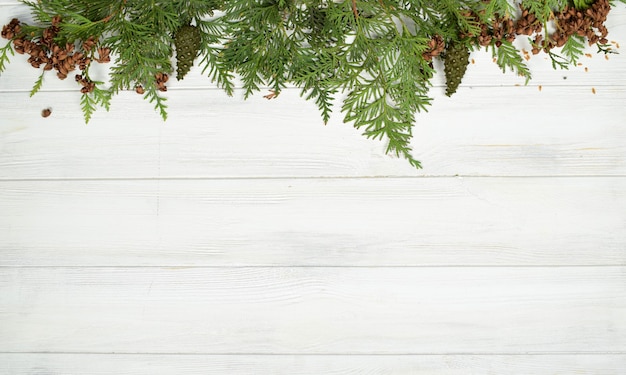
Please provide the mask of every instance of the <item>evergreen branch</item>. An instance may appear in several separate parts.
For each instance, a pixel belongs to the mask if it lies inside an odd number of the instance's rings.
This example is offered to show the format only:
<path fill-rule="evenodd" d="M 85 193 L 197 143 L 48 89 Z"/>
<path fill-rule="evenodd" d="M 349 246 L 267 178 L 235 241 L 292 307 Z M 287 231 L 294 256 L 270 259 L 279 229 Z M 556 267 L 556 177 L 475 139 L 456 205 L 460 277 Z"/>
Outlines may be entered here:
<path fill-rule="evenodd" d="M 102 82 L 97 82 L 92 93 L 94 100 L 96 104 L 102 107 L 108 112 L 110 109 L 110 104 L 112 97 L 112 92 L 109 90 L 99 88 L 99 84 Z"/>
<path fill-rule="evenodd" d="M 49 12 L 44 8 L 44 4 L 40 1 L 36 1 L 38 2 L 33 1 L 21 0 L 21 2 L 29 7 L 34 18 L 37 22 L 46 24 L 50 22 L 53 16 L 51 13 L 53 12 Z"/>
<path fill-rule="evenodd" d="M 96 110 L 96 103 L 95 101 L 90 94 L 91 93 L 83 93 L 81 99 L 81 106 L 84 116 L 85 123 L 89 123 L 90 120 L 93 114 Z"/>
<path fill-rule="evenodd" d="M 332 111 L 334 97 L 333 96 L 337 91 L 332 89 L 327 89 L 318 85 L 317 86 L 312 87 L 306 97 L 307 101 L 308 100 L 314 99 L 317 106 L 321 113 L 324 124 L 327 124 L 330 118 Z M 301 97 L 309 91 L 309 90 L 302 88 Z"/>
<path fill-rule="evenodd" d="M 592 5 L 595 0 L 572 0 L 574 4 L 574 6 L 578 9 L 584 10 L 585 9 Z"/>
<path fill-rule="evenodd" d="M 420 162 L 413 158 L 411 154 L 412 149 L 409 145 L 412 135 L 411 129 L 414 118 L 412 113 L 407 113 L 388 103 L 390 99 L 389 92 L 382 90 L 373 80 L 361 91 L 354 91 L 350 93 L 344 102 L 342 111 L 347 112 L 343 122 L 352 122 L 356 128 L 365 128 L 364 134 L 367 138 L 378 139 L 386 138 L 388 142 L 386 153 L 391 153 L 406 158 L 415 168 L 421 168 Z"/>
<path fill-rule="evenodd" d="M 11 41 L 8 41 L 4 47 L 0 48 L 0 73 L 5 72 L 6 68 L 10 61 L 9 54 L 13 56 L 15 55 L 15 54 L 11 46 Z"/>
<path fill-rule="evenodd" d="M 492 45 L 493 56 L 496 57 L 496 63 L 502 70 L 504 74 L 508 68 L 521 76 L 526 78 L 525 83 L 527 84 L 532 77 L 530 71 L 526 65 L 523 58 L 514 45 L 510 42 L 503 40 L 498 48 Z"/>
<path fill-rule="evenodd" d="M 491 19 L 496 13 L 501 15 L 508 16 L 515 14 L 517 10 L 515 7 L 515 3 L 508 0 L 490 0 L 485 5 L 485 14 Z"/>
<path fill-rule="evenodd" d="M 41 89 L 43 83 L 44 75 L 46 71 L 44 70 L 40 75 L 36 81 L 33 87 L 30 92 L 29 96 L 32 97 Z"/>
<path fill-rule="evenodd" d="M 562 11 L 567 4 L 567 0 L 523 0 L 521 4 L 523 8 L 534 14 L 541 23 L 547 23 L 553 15 L 555 11 Z"/>
<path fill-rule="evenodd" d="M 85 123 L 88 123 L 99 106 L 104 108 L 108 112 L 110 109 L 110 103 L 112 96 L 112 92 L 98 87 L 103 83 L 101 82 L 95 81 L 93 86 L 92 91 L 83 93 L 81 99 L 81 107 L 84 115 Z M 88 77 L 87 73 L 85 72 L 85 77 Z"/>
<path fill-rule="evenodd" d="M 204 56 L 199 65 L 203 65 L 202 74 L 208 71 L 208 75 L 212 82 L 216 83 L 218 87 L 224 90 L 228 96 L 232 96 L 234 92 L 235 86 L 233 82 L 234 76 L 224 65 L 224 63 L 217 57 L 218 53 L 213 52 L 217 49 L 211 48 L 206 48 L 202 50 Z"/>
<path fill-rule="evenodd" d="M 612 46 L 609 44 L 604 44 L 598 43 L 596 44 L 597 48 L 597 53 L 611 54 L 619 54 L 618 52 L 614 50 Z"/>
<path fill-rule="evenodd" d="M 341 109 L 345 113 L 344 122 L 352 122 L 356 128 L 364 128 L 364 135 L 368 138 L 389 140 L 385 151 L 406 158 L 416 169 L 421 167 L 420 163 L 412 157 L 410 144 L 415 111 L 425 110 L 430 100 L 427 96 L 421 94 L 427 92 L 427 85 L 422 82 L 431 72 L 420 67 L 421 64 L 415 64 L 414 56 L 426 48 L 409 34 L 387 34 L 389 39 L 383 40 L 371 39 L 355 40 L 355 48 L 362 49 L 359 54 L 353 54 L 367 61 L 362 65 L 367 67 L 370 78 L 363 76 L 359 84 L 347 96 Z M 372 55 L 379 58 L 371 59 Z"/>
<path fill-rule="evenodd" d="M 118 54 L 114 66 L 111 70 L 111 89 L 116 93 L 120 90 L 129 89 L 139 83 L 147 87 L 154 86 L 155 76 L 162 72 L 168 72 L 172 70 L 170 58 L 172 51 L 170 36 L 162 36 L 156 37 L 151 28 L 146 26 L 133 23 L 129 21 L 124 20 L 119 23 L 120 34 L 109 38 L 111 49 Z"/>
<path fill-rule="evenodd" d="M 307 100 L 314 100 L 322 115 L 324 123 L 328 123 L 332 111 L 334 95 L 338 91 L 333 87 L 337 61 L 332 54 L 324 50 L 308 50 L 304 49 L 293 63 L 292 80 L 296 85 L 301 87 L 301 92 L 300 96 L 306 96 Z"/>
<path fill-rule="evenodd" d="M 159 111 L 160 116 L 162 117 L 163 121 L 166 121 L 168 116 L 167 111 L 167 107 L 166 103 L 167 98 L 160 96 L 158 90 L 153 86 L 149 86 L 145 93 L 144 98 L 148 100 L 150 103 L 154 103 L 154 108 Z"/>
<path fill-rule="evenodd" d="M 567 59 L 549 50 L 547 53 L 548 55 L 551 60 L 552 67 L 556 70 L 558 68 L 564 70 L 568 70 L 570 66 L 570 60 Z"/>
<path fill-rule="evenodd" d="M 584 38 L 580 36 L 576 35 L 571 35 L 563 46 L 561 50 L 562 53 L 570 65 L 576 65 L 580 57 L 582 57 L 584 53 Z"/>

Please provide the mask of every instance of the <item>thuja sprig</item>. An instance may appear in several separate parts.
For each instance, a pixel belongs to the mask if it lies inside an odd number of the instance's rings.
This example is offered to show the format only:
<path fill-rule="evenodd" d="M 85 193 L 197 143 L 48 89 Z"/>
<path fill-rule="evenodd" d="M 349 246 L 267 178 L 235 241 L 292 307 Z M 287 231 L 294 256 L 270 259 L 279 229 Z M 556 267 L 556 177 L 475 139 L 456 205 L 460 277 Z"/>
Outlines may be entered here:
<path fill-rule="evenodd" d="M 198 64 L 202 69 L 202 74 L 207 74 L 211 81 L 217 84 L 217 86 L 225 91 L 228 96 L 232 96 L 234 92 L 235 86 L 233 82 L 234 78 L 234 74 L 221 57 L 225 41 L 224 36 L 227 35 L 227 28 L 225 23 L 217 21 L 209 21 L 197 18 L 196 23 L 201 31 L 200 55 L 201 57 Z M 212 10 L 210 15 L 213 15 Z"/>
<path fill-rule="evenodd" d="M 584 38 L 580 36 L 576 35 L 572 35 L 563 46 L 561 50 L 562 55 L 564 56 L 566 60 L 565 67 L 574 66 L 578 63 L 579 59 L 583 56 L 584 52 Z"/>
<path fill-rule="evenodd" d="M 82 86 L 80 90 L 82 94 L 81 99 L 81 106 L 84 116 L 85 122 L 88 123 L 98 107 L 103 107 L 108 112 L 110 109 L 110 103 L 112 96 L 111 90 L 102 88 L 105 82 L 99 81 L 93 81 L 89 75 L 89 69 L 85 69 L 81 75 L 76 75 L 75 80 Z"/>
<path fill-rule="evenodd" d="M 415 113 L 426 109 L 431 100 L 427 95 L 429 88 L 429 79 L 432 75 L 432 68 L 420 58 L 427 47 L 428 40 L 412 35 L 407 28 L 397 30 L 391 9 L 380 7 L 381 14 L 391 15 L 393 17 L 369 18 L 357 19 L 355 38 L 343 56 L 346 62 L 342 65 L 355 66 L 356 86 L 351 89 L 343 103 L 342 111 L 346 113 L 344 121 L 353 123 L 356 128 L 364 129 L 364 135 L 369 138 L 388 140 L 387 152 L 406 158 L 414 166 L 419 168 L 421 163 L 412 157 L 410 144 Z M 368 37 L 370 30 L 377 30 L 376 37 Z"/>
<path fill-rule="evenodd" d="M 516 74 L 525 78 L 525 83 L 527 83 L 531 80 L 532 76 L 531 72 L 525 63 L 523 58 L 513 44 L 507 41 L 502 41 L 500 46 L 496 48 L 495 45 L 492 50 L 497 63 L 505 73 L 508 68 L 516 73 Z"/>
<path fill-rule="evenodd" d="M 6 45 L 0 48 L 0 74 L 6 70 L 6 68 L 10 61 L 10 59 L 9 55 L 14 56 L 15 54 L 11 45 L 11 41 L 10 41 L 6 43 Z"/>
<path fill-rule="evenodd" d="M 30 97 L 32 97 L 40 90 L 43 85 L 45 71 L 43 71 L 38 78 L 34 84 L 29 94 Z"/>
<path fill-rule="evenodd" d="M 566 4 L 567 6 L 567 1 L 561 0 L 521 0 L 521 6 L 525 9 L 527 9 L 536 16 L 539 21 L 545 25 L 553 16 L 555 10 L 559 10 L 563 9 Z"/>
<path fill-rule="evenodd" d="M 92 115 L 94 114 L 98 107 L 103 107 L 107 111 L 109 111 L 110 107 L 111 94 L 110 90 L 102 89 L 98 87 L 102 82 L 97 81 L 93 83 L 96 85 L 91 92 L 83 93 L 80 102 L 86 124 L 91 120 Z"/>

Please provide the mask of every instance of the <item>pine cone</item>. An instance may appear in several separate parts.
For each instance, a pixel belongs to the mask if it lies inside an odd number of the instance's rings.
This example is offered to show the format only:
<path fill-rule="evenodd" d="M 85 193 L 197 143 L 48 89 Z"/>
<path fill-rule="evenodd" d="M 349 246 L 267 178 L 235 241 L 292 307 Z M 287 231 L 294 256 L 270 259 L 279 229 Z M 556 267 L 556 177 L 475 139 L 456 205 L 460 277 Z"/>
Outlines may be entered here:
<path fill-rule="evenodd" d="M 447 48 L 444 57 L 444 69 L 446 80 L 446 95 L 450 96 L 455 93 L 460 84 L 469 64 L 469 56 L 470 54 L 469 49 L 465 44 L 458 42 L 452 42 Z"/>
<path fill-rule="evenodd" d="M 175 39 L 175 44 L 177 55 L 177 79 L 180 80 L 189 72 L 199 51 L 201 42 L 201 36 L 200 31 L 196 26 L 187 25 L 182 27 L 176 32 Z"/>

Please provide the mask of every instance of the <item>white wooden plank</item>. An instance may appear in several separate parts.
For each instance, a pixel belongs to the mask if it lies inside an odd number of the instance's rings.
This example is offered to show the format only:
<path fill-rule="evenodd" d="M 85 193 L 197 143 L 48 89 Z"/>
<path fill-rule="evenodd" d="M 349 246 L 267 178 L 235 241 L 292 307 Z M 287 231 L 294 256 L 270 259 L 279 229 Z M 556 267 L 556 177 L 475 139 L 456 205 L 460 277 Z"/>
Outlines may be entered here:
<path fill-rule="evenodd" d="M 111 181 L 24 181 L 0 182 L 0 265 L 27 266 L 57 265 L 78 266 L 129 265 L 226 266 L 302 265 L 325 266 L 523 265 L 626 265 L 626 178 L 597 178 L 463 178 L 361 179 Z"/>
<path fill-rule="evenodd" d="M 527 63 L 533 74 L 532 86 L 603 86 L 626 85 L 626 53 L 609 55 L 609 61 L 606 61 L 603 54 L 597 54 L 596 46 L 585 49 L 592 57 L 585 57 L 580 61 L 581 65 L 567 70 L 554 70 L 549 59 L 543 54 L 531 57 Z M 492 60 L 491 52 L 476 51 L 471 54 L 474 61 L 469 68 L 463 80 L 462 87 L 499 86 L 510 86 L 524 84 L 524 79 L 510 72 L 503 74 L 500 69 Z M 30 91 L 32 86 L 41 73 L 41 69 L 37 70 L 30 67 L 24 56 L 16 55 L 7 69 L 0 78 L 0 91 Z M 618 52 L 624 50 L 621 46 L 626 46 L 626 7 L 621 5 L 612 10 L 606 24 L 610 32 L 609 39 L 619 43 L 621 48 L 613 47 Z M 192 88 L 213 88 L 217 86 L 201 73 L 202 69 L 195 66 L 186 78 L 179 82 L 175 80 L 168 82 L 169 90 Z M 0 4 L 0 25 L 7 24 L 14 16 L 26 21 L 30 18 L 28 8 L 23 5 L 4 5 Z M 76 90 L 76 83 L 72 80 L 59 81 L 53 73 L 49 73 L 42 90 Z M 90 71 L 93 77 L 105 78 L 110 66 L 106 64 Z M 441 73 L 433 79 L 437 91 L 444 92 L 445 79 Z M 523 38 L 518 38 L 518 46 L 530 51 L 529 43 Z M 4 45 L 4 40 L 0 40 L 0 45 Z M 437 68 L 442 68 L 440 63 Z M 97 75 L 99 69 L 101 74 Z"/>
<path fill-rule="evenodd" d="M 290 356 L 228 355 L 203 356 L 199 355 L 107 355 L 45 354 L 0 354 L 0 369 L 5 369 L 5 373 L 13 375 L 31 375 L 35 374 L 58 375 L 158 375 L 254 375 L 263 374 L 286 375 L 317 375 L 322 374 L 345 375 L 351 374 L 390 375 L 410 374 L 415 375 L 553 375 L 559 373 L 585 375 L 622 375 L 626 362 L 626 354 L 587 355 L 583 354 L 547 355 L 454 355 L 388 356 L 327 356 L 323 355 L 307 356 L 294 355 Z"/>
<path fill-rule="evenodd" d="M 619 87 L 598 88 L 595 96 L 589 87 L 558 88 L 554 90 L 523 87 L 461 89 L 453 99 L 438 95 L 429 113 L 418 114 L 414 135 L 414 155 L 423 162 L 424 170 L 417 171 L 404 160 L 384 155 L 385 142 L 368 140 L 349 124 L 342 124 L 339 114 L 325 127 L 314 104 L 301 99 L 296 90 L 285 90 L 277 100 L 229 98 L 215 90 L 192 90 L 169 94 L 170 119 L 164 124 L 150 106 L 135 94 L 126 93 L 117 98 L 110 113 L 99 112 L 88 126 L 83 125 L 78 96 L 42 93 L 29 100 L 27 94 L 0 94 L 0 179 L 45 178 L 264 177 L 467 175 L 543 176 L 550 175 L 626 175 L 626 90 Z M 54 113 L 48 118 L 41 118 L 40 111 L 51 106 Z"/>
<path fill-rule="evenodd" d="M 0 352 L 51 352 L 237 354 L 415 354 L 589 352 L 593 353 L 626 352 L 626 267 L 537 267 L 383 268 L 180 268 L 95 268 L 0 268 Z"/>

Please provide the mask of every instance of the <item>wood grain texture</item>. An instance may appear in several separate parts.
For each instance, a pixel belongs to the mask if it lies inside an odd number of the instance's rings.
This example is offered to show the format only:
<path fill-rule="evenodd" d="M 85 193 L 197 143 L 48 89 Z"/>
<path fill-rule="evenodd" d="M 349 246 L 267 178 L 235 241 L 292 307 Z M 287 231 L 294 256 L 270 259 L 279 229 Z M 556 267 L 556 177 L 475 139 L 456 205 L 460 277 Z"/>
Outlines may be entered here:
<path fill-rule="evenodd" d="M 171 119 L 163 124 L 151 107 L 135 94 L 125 93 L 115 99 L 110 113 L 99 111 L 88 126 L 82 122 L 77 94 L 40 93 L 31 100 L 24 94 L 0 93 L 0 179 L 65 178 L 297 177 L 346 176 L 409 176 L 500 175 L 505 176 L 626 175 L 626 106 L 626 90 L 621 87 L 598 89 L 594 96 L 589 87 L 575 87 L 551 91 L 522 87 L 483 88 L 459 91 L 454 99 L 437 97 L 431 111 L 419 115 L 414 131 L 414 155 L 423 162 L 424 170 L 415 170 L 404 160 L 384 155 L 385 142 L 364 139 L 356 129 L 336 118 L 326 126 L 322 124 L 314 104 L 303 101 L 295 90 L 285 90 L 278 99 L 271 101 L 260 98 L 247 101 L 227 97 L 219 91 L 193 90 L 170 96 Z M 54 108 L 50 118 L 41 118 L 40 111 L 48 107 Z"/>
<path fill-rule="evenodd" d="M 75 83 L 47 77 L 43 91 L 30 100 L 27 94 L 38 73 L 17 57 L 0 79 L 0 375 L 94 375 L 305 374 L 544 375 L 567 374 L 623 375 L 626 364 L 626 55 L 584 57 L 579 68 L 555 72 L 542 56 L 528 61 L 535 79 L 526 88 L 514 74 L 503 75 L 485 52 L 475 53 L 460 91 L 452 98 L 444 97 L 442 76 L 434 78 L 433 107 L 416 118 L 413 147 L 425 168 L 417 172 L 402 160 L 384 156 L 385 143 L 366 140 L 337 114 L 324 127 L 315 106 L 299 97 L 298 89 L 287 89 L 276 99 L 227 97 L 195 69 L 183 82 L 172 82 L 167 94 L 171 117 L 165 124 L 137 94 L 125 92 L 115 99 L 110 113 L 98 112 L 88 126 L 83 124 Z M 608 20 L 609 38 L 626 46 L 626 7 L 619 5 Z M 0 0 L 0 24 L 29 11 L 13 0 Z M 39 112 L 50 106 L 53 114 L 44 120 Z M 91 72 L 104 78 L 107 70 Z"/>
<path fill-rule="evenodd" d="M 318 375 L 322 374 L 343 375 L 501 375 L 553 375 L 558 373 L 584 375 L 598 374 L 607 375 L 622 375 L 626 358 L 624 354 L 590 355 L 586 354 L 568 355 L 470 355 L 368 356 L 282 355 L 263 356 L 255 355 L 108 355 L 40 354 L 0 354 L 0 368 L 12 375 L 204 375 L 255 375 L 262 374 L 285 375 Z"/>
<path fill-rule="evenodd" d="M 201 180 L 93 181 L 0 181 L 0 265 L 21 266 L 69 265 L 74 266 L 206 265 L 210 266 L 257 265 L 372 266 L 478 265 L 626 265 L 626 178 L 400 178 L 396 179 Z"/>
<path fill-rule="evenodd" d="M 176 267 L 155 268 L 4 268 L 0 269 L 0 320 L 11 322 L 0 326 L 0 352 L 190 353 L 201 354 L 257 353 L 262 354 L 414 354 L 572 352 L 626 352 L 626 267 L 452 268 L 193 268 Z"/>

